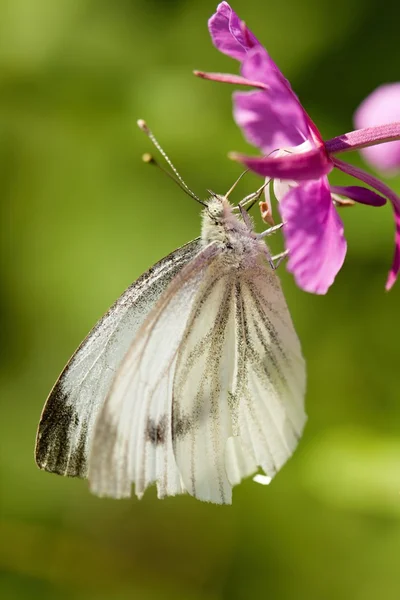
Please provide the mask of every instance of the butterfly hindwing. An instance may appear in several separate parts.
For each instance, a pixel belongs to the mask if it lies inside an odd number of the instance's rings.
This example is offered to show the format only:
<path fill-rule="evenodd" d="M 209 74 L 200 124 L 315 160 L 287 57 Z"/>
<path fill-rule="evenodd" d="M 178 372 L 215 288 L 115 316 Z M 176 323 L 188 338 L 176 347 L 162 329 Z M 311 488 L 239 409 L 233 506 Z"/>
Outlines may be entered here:
<path fill-rule="evenodd" d="M 276 275 L 262 262 L 247 270 L 225 270 L 223 257 L 215 260 L 192 307 L 177 359 L 173 391 L 173 443 L 176 462 L 184 484 L 188 492 L 199 499 L 223 504 L 231 502 L 232 486 L 261 467 L 271 478 L 291 455 L 302 431 L 306 419 L 303 405 L 305 381 L 305 371 L 299 343 Z"/>
<path fill-rule="evenodd" d="M 237 433 L 242 441 L 243 449 L 254 458 L 257 465 L 261 467 L 268 476 L 273 477 L 292 454 L 297 444 L 306 421 L 304 406 L 305 385 L 306 381 L 305 366 L 299 342 L 276 274 L 263 266 L 247 273 L 243 280 L 237 282 L 237 295 L 236 328 L 238 335 L 238 366 L 234 392 L 237 403 Z"/>

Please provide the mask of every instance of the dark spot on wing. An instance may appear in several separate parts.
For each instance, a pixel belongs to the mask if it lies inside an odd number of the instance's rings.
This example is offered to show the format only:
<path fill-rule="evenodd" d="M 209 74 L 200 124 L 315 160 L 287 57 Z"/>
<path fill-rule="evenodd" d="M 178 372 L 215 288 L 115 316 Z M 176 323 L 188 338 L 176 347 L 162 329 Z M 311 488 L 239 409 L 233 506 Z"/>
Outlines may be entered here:
<path fill-rule="evenodd" d="M 39 426 L 36 447 L 36 462 L 40 468 L 62 475 L 85 477 L 87 468 L 87 455 L 86 451 L 87 429 L 85 424 L 80 425 L 80 418 L 72 406 L 67 404 L 68 396 L 62 391 L 60 383 L 57 383 L 52 392 L 45 406 Z M 73 443 L 74 449 L 70 448 Z"/>
<path fill-rule="evenodd" d="M 187 415 L 182 414 L 182 412 L 176 407 L 172 415 L 172 437 L 173 441 L 183 438 L 193 429 L 193 422 L 191 418 Z"/>
<path fill-rule="evenodd" d="M 166 415 L 164 415 L 157 424 L 154 419 L 148 418 L 147 422 L 145 436 L 146 434 L 146 440 L 150 442 L 155 446 L 164 444 L 166 435 Z"/>

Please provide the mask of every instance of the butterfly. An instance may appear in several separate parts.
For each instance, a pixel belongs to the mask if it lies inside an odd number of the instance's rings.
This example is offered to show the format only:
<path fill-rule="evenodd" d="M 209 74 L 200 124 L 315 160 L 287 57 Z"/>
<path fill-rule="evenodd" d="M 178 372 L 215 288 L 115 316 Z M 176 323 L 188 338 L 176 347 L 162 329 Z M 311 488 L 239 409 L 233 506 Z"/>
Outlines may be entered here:
<path fill-rule="evenodd" d="M 91 490 L 97 495 L 118 498 L 131 496 L 132 482 L 139 499 L 148 486 L 155 482 L 159 499 L 187 492 L 200 500 L 221 504 L 232 503 L 232 487 L 260 468 L 271 479 L 292 454 L 302 433 L 306 420 L 304 404 L 306 374 L 300 346 L 264 236 L 255 232 L 250 218 L 240 204 L 239 215 L 226 196 L 212 194 L 207 202 L 203 202 L 201 237 L 179 248 L 156 264 L 128 288 L 97 324 L 78 348 L 59 377 L 43 409 L 36 441 L 36 462 L 40 468 L 63 475 L 88 478 Z"/>

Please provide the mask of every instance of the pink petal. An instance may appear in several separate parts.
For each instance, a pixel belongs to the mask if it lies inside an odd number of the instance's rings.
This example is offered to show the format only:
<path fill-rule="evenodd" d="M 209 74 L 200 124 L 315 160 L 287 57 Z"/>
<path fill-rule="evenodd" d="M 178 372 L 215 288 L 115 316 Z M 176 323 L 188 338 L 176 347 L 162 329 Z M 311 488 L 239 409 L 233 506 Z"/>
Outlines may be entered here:
<path fill-rule="evenodd" d="M 325 294 L 335 278 L 343 263 L 347 247 L 343 232 L 343 225 L 331 201 L 331 195 L 327 178 L 323 177 L 317 181 L 309 181 L 297 187 L 291 189 L 281 202 L 279 208 L 283 221 L 285 225 L 283 229 L 286 243 L 286 247 L 289 251 L 288 270 L 294 274 L 297 285 L 307 292 L 319 294 Z"/>
<path fill-rule="evenodd" d="M 357 128 L 362 128 L 374 126 L 384 125 L 394 121 L 400 121 L 400 82 L 380 86 L 367 97 L 358 108 L 354 116 L 354 121 Z M 395 141 L 362 149 L 361 152 L 369 163 L 373 166 L 384 171 L 395 171 L 400 169 L 400 141 Z"/>
<path fill-rule="evenodd" d="M 234 105 L 234 116 L 237 124 L 241 127 L 246 138 L 250 143 L 260 148 L 264 153 L 268 153 L 278 148 L 298 146 L 311 137 L 309 118 L 287 81 L 264 49 L 260 47 L 256 47 L 249 51 L 242 63 L 241 75 L 252 81 L 259 81 L 268 85 L 268 91 L 237 92 L 233 95 Z"/>
<path fill-rule="evenodd" d="M 393 261 L 386 284 L 386 290 L 390 290 L 396 281 L 398 274 L 400 270 L 400 210 L 394 205 L 394 210 L 395 228 L 396 226 L 395 235 L 395 251 Z"/>
<path fill-rule="evenodd" d="M 300 145 L 305 140 L 311 138 L 321 141 L 320 134 L 295 95 L 289 83 L 254 35 L 225 1 L 218 5 L 217 12 L 209 19 L 209 29 L 212 40 L 217 49 L 242 63 L 242 76 L 252 82 L 261 82 L 268 85 L 268 94 L 253 92 L 249 94 L 239 92 L 235 96 L 235 118 L 248 140 L 266 153 L 279 147 Z"/>
<path fill-rule="evenodd" d="M 275 158 L 263 157 L 253 157 L 235 153 L 229 155 L 232 159 L 242 163 L 248 168 L 256 173 L 265 177 L 294 180 L 297 181 L 313 179 L 318 179 L 322 176 L 327 174 L 332 170 L 333 166 L 323 147 L 317 147 L 309 151 L 303 153 L 280 156 Z"/>
<path fill-rule="evenodd" d="M 257 39 L 239 18 L 227 2 L 222 2 L 217 6 L 217 11 L 209 20 L 208 25 L 210 34 L 213 42 L 217 49 L 229 56 L 240 61 L 244 59 L 247 51 L 254 46 L 260 45 Z"/>
<path fill-rule="evenodd" d="M 387 200 L 373 191 L 368 189 L 361 186 L 331 186 L 331 192 L 335 193 L 360 203 L 372 206 L 380 207 L 386 204 Z"/>

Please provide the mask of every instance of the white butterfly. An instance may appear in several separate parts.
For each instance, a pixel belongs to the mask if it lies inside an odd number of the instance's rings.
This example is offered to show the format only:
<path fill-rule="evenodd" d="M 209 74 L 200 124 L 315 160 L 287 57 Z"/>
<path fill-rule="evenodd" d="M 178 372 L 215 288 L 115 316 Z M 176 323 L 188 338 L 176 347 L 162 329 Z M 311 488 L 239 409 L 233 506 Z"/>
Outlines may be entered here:
<path fill-rule="evenodd" d="M 138 497 L 155 481 L 159 498 L 186 492 L 199 499 L 221 504 L 231 503 L 232 487 L 261 467 L 265 474 L 272 478 L 294 451 L 306 421 L 304 409 L 305 369 L 299 342 L 265 243 L 254 231 L 246 212 L 238 217 L 226 197 L 213 194 L 204 207 L 201 237 L 180 248 L 159 262 L 128 288 L 89 334 L 68 363 L 52 391 L 43 411 L 37 439 L 36 458 L 38 467 L 64 475 L 88 477 L 93 493 L 117 498 L 130 496 L 132 482 Z M 265 476 L 257 475 L 256 480 L 266 482 Z"/>

